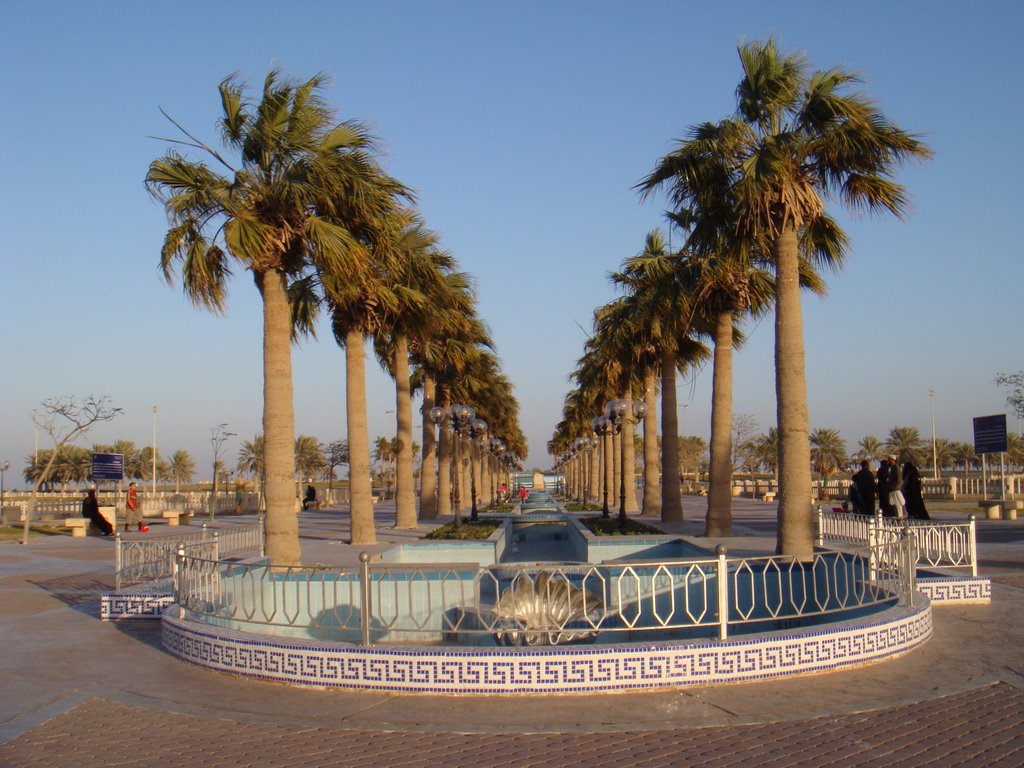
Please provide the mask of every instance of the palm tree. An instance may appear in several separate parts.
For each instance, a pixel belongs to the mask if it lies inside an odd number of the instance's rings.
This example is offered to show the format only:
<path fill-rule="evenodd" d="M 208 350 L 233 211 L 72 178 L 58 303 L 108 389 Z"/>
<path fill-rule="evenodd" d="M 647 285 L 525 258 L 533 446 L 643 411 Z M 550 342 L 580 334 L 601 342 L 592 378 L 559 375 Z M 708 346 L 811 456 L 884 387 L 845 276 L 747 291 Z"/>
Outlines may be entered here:
<path fill-rule="evenodd" d="M 385 498 L 390 498 L 391 474 L 388 465 L 395 461 L 396 453 L 397 439 L 378 436 L 374 442 L 372 457 L 374 461 L 378 463 L 378 475 L 382 482 L 386 483 L 386 493 Z"/>
<path fill-rule="evenodd" d="M 838 68 L 809 74 L 805 60 L 797 55 L 780 55 L 773 41 L 744 43 L 738 48 L 744 76 L 737 88 L 736 117 L 696 129 L 693 138 L 718 144 L 713 151 L 728 160 L 730 193 L 735 201 L 740 235 L 747 235 L 761 244 L 775 273 L 775 357 L 780 476 L 777 551 L 803 557 L 813 553 L 814 535 L 809 499 L 811 486 L 807 404 L 799 272 L 801 234 L 813 229 L 819 263 L 841 264 L 846 237 L 824 210 L 825 198 L 836 197 L 855 209 L 885 210 L 900 216 L 907 206 L 904 190 L 891 177 L 905 159 L 930 157 L 930 151 L 921 141 L 892 124 L 865 96 L 845 90 L 857 77 Z M 669 156 L 641 183 L 646 192 L 671 179 L 676 203 L 699 202 L 708 180 L 682 158 Z"/>
<path fill-rule="evenodd" d="M 424 384 L 424 452 L 422 497 L 426 506 L 423 514 L 426 519 L 451 514 L 453 498 L 450 465 L 454 440 L 446 417 L 439 427 L 435 461 L 426 454 L 427 447 L 432 446 L 434 425 L 429 418 L 429 409 L 437 405 L 447 414 L 451 404 L 471 398 L 462 397 L 464 375 L 485 350 L 493 347 L 488 330 L 476 315 L 476 297 L 471 284 L 465 275 L 454 273 L 445 276 L 446 288 L 434 294 L 439 312 L 432 314 L 423 334 L 418 334 L 412 347 L 413 357 Z M 437 494 L 429 494 L 435 487 Z"/>
<path fill-rule="evenodd" d="M 632 375 L 646 383 L 647 370 L 660 371 L 662 404 L 661 419 L 662 448 L 661 499 L 662 522 L 682 522 L 683 515 L 679 476 L 678 411 L 675 382 L 677 368 L 695 365 L 708 356 L 708 350 L 691 336 L 693 314 L 689 304 L 690 286 L 675 278 L 678 257 L 668 251 L 659 231 L 648 233 L 642 252 L 624 262 L 621 272 L 611 274 L 611 281 L 627 291 L 618 309 L 612 306 L 602 311 L 619 331 L 617 337 L 624 352 L 635 351 L 640 372 Z"/>
<path fill-rule="evenodd" d="M 259 104 L 246 99 L 244 85 L 230 76 L 219 87 L 224 114 L 218 124 L 226 147 L 238 154 L 233 162 L 179 126 L 186 139 L 173 142 L 203 153 L 228 172 L 225 176 L 202 162 L 190 160 L 173 149 L 150 165 L 146 178 L 147 187 L 164 205 L 171 225 L 162 247 L 161 268 L 169 283 L 179 263 L 185 292 L 193 303 L 216 313 L 225 312 L 227 279 L 232 262 L 251 272 L 263 304 L 264 384 L 263 426 L 267 493 L 266 552 L 275 565 L 296 565 L 301 561 L 293 483 L 295 469 L 294 442 L 295 437 L 290 345 L 294 326 L 288 292 L 289 284 L 313 271 L 341 276 L 359 271 L 364 250 L 350 224 L 364 213 L 365 189 L 380 182 L 379 168 L 370 156 L 374 145 L 365 129 L 357 122 L 338 123 L 319 97 L 324 81 L 319 75 L 304 82 L 286 81 L 276 69 L 266 76 Z"/>
<path fill-rule="evenodd" d="M 394 310 L 381 316 L 381 326 L 373 338 L 378 359 L 395 380 L 396 388 L 396 528 L 415 528 L 417 519 L 414 486 L 410 363 L 437 328 L 451 305 L 452 298 L 449 292 L 457 289 L 460 281 L 450 282 L 447 277 L 454 271 L 455 260 L 437 247 L 438 239 L 420 220 L 410 213 L 409 222 L 401 232 L 390 267 L 389 281 L 394 287 L 396 298 Z M 433 494 L 437 475 L 430 471 L 427 490 L 431 495 L 428 512 L 434 514 Z M 428 432 L 424 424 L 424 441 L 433 450 L 433 427 Z M 433 391 L 430 405 L 424 407 L 424 420 L 430 423 L 426 415 L 433 406 Z"/>
<path fill-rule="evenodd" d="M 964 478 L 970 477 L 970 465 L 976 462 L 978 458 L 973 443 L 967 442 L 958 442 L 954 444 L 953 453 L 953 459 L 957 462 L 963 465 Z"/>
<path fill-rule="evenodd" d="M 874 436 L 868 435 L 861 439 L 858 444 L 861 460 L 866 460 L 871 461 L 881 458 L 884 454 L 884 446 L 880 440 Z"/>
<path fill-rule="evenodd" d="M 925 452 L 925 443 L 916 427 L 898 426 L 891 428 L 884 447 L 888 453 L 896 455 L 900 462 L 910 461 L 919 466 L 923 463 Z"/>
<path fill-rule="evenodd" d="M 314 436 L 300 435 L 295 439 L 296 483 L 296 496 L 302 496 L 301 485 L 305 478 L 312 478 L 320 473 L 325 463 L 324 455 L 320 443 Z"/>
<path fill-rule="evenodd" d="M 173 476 L 175 484 L 175 493 L 179 493 L 181 482 L 190 483 L 195 473 L 195 464 L 192 458 L 187 451 L 179 450 L 173 453 L 170 460 L 170 471 Z"/>
<path fill-rule="evenodd" d="M 825 428 L 820 428 L 813 431 L 809 436 L 811 447 L 810 455 L 814 467 L 823 483 L 846 464 L 846 445 L 838 430 Z"/>
<path fill-rule="evenodd" d="M 941 470 L 950 466 L 954 463 L 954 450 L 955 446 L 953 442 L 945 438 L 936 438 L 935 443 L 935 456 L 936 460 L 935 475 L 938 479 L 941 473 Z"/>
<path fill-rule="evenodd" d="M 1010 432 L 1007 435 L 1007 445 L 1006 460 L 1008 464 L 1020 470 L 1024 465 L 1024 439 L 1018 434 Z"/>
<path fill-rule="evenodd" d="M 238 472 L 258 480 L 264 474 L 264 443 L 262 435 L 257 435 L 251 440 L 243 441 L 240 447 L 236 467 Z"/>
<path fill-rule="evenodd" d="M 762 434 L 753 440 L 754 445 L 753 449 L 760 466 L 761 466 L 772 472 L 773 476 L 777 482 L 778 476 L 777 471 L 778 467 L 777 463 L 778 455 L 778 432 L 775 427 L 771 427 L 766 434 Z"/>
<path fill-rule="evenodd" d="M 123 440 L 116 440 L 107 452 L 124 455 L 124 473 L 127 478 L 136 480 L 144 478 L 145 469 L 143 465 L 141 454 L 139 450 L 135 445 L 133 441 Z"/>

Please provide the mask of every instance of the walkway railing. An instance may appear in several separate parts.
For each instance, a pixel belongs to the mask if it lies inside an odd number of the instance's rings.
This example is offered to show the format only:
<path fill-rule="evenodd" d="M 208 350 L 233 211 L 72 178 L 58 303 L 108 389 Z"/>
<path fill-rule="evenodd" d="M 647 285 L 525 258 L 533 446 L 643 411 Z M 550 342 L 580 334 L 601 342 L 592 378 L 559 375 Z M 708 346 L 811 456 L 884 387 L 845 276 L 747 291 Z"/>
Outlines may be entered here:
<path fill-rule="evenodd" d="M 916 562 L 918 566 L 962 569 L 969 570 L 972 577 L 977 577 L 976 523 L 972 514 L 968 522 L 954 523 L 924 520 L 887 518 L 878 513 L 874 516 L 826 511 L 818 507 L 818 545 L 831 542 L 862 547 L 870 547 L 881 540 L 885 532 L 900 531 L 907 527 L 913 532 L 916 545 Z"/>
<path fill-rule="evenodd" d="M 148 582 L 168 580 L 173 577 L 176 556 L 182 547 L 196 556 L 218 560 L 223 556 L 239 553 L 258 553 L 263 556 L 263 518 L 261 514 L 256 523 L 214 530 L 208 529 L 205 522 L 200 531 L 172 537 L 168 536 L 143 539 L 124 539 L 120 533 L 116 534 L 115 553 L 115 585 L 117 589 Z"/>
<path fill-rule="evenodd" d="M 721 546 L 715 559 L 628 563 L 477 566 L 473 564 L 406 565 L 371 563 L 364 553 L 360 565 L 349 568 L 274 567 L 268 564 L 226 563 L 183 546 L 176 558 L 175 594 L 186 618 L 218 625 L 257 629 L 266 633 L 364 644 L 414 642 L 460 644 L 549 645 L 601 637 L 600 642 L 711 637 L 726 639 L 731 633 L 820 622 L 845 614 L 852 616 L 881 605 L 912 604 L 914 597 L 914 536 L 893 531 L 868 550 L 818 553 L 806 560 L 781 556 L 729 559 Z"/>

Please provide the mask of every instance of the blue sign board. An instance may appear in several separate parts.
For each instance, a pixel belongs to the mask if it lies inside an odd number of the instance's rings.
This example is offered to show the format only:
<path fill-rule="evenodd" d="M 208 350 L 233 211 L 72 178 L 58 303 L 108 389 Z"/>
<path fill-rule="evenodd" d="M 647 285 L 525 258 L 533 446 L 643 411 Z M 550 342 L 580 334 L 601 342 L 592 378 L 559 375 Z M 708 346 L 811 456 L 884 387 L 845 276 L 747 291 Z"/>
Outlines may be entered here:
<path fill-rule="evenodd" d="M 1007 452 L 1007 437 L 1006 414 L 999 414 L 985 417 L 977 417 L 973 418 L 975 451 L 979 455 Z"/>
<path fill-rule="evenodd" d="M 92 453 L 92 470 L 91 475 L 93 480 L 123 480 L 124 474 L 124 455 L 111 453 Z"/>

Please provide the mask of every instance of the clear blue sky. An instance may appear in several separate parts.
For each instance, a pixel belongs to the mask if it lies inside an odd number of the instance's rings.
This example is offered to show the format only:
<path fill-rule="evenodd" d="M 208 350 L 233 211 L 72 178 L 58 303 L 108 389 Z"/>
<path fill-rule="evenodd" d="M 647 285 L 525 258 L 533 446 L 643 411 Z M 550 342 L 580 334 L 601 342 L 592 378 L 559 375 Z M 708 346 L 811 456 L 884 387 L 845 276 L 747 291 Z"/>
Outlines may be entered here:
<path fill-rule="evenodd" d="M 49 396 L 109 395 L 125 414 L 89 435 L 87 443 L 122 438 L 149 445 L 155 403 L 160 452 L 187 449 L 209 477 L 210 429 L 225 421 L 239 436 L 226 445 L 232 465 L 241 439 L 261 431 L 261 363 L 259 299 L 247 275 L 235 275 L 226 318 L 199 311 L 162 281 L 156 265 L 166 217 L 142 186 L 147 164 L 166 149 L 155 137 L 174 133 L 158 108 L 214 142 L 218 81 L 234 71 L 257 86 L 271 65 L 293 76 L 331 75 L 328 98 L 341 117 L 368 120 L 385 148 L 387 169 L 417 191 L 424 219 L 479 283 L 480 307 L 519 399 L 532 465 L 548 466 L 546 450 L 595 308 L 613 297 L 606 274 L 641 248 L 646 232 L 662 224 L 662 200 L 641 205 L 631 188 L 694 122 L 721 118 L 734 109 L 738 41 L 774 35 L 783 51 L 803 51 L 817 68 L 841 65 L 862 73 L 863 87 L 902 128 L 925 135 L 936 159 L 901 173 L 914 207 L 908 220 L 840 215 L 853 239 L 847 267 L 829 278 L 829 296 L 804 300 L 811 424 L 840 429 L 850 449 L 867 433 L 883 438 L 893 425 L 911 425 L 931 435 L 929 388 L 934 388 L 938 434 L 970 440 L 972 416 L 1006 412 L 1005 394 L 991 383 L 996 372 L 1023 369 L 1020 219 L 1024 106 L 1019 38 L 1024 8 L 1019 2 L 701 3 L 679 2 L 175 2 L 0 2 L 0 80 L 5 106 L 0 124 L 0 248 L 3 290 L 0 305 L 0 459 L 13 462 L 7 485 L 20 486 L 21 459 L 34 449 L 30 412 Z M 296 429 L 325 441 L 345 437 L 343 355 L 328 335 L 294 349 Z M 771 319 L 749 328 L 750 341 L 736 357 L 735 412 L 755 415 L 763 432 L 774 422 Z M 678 384 L 688 433 L 709 434 L 710 368 Z M 392 434 L 393 388 L 371 363 L 368 374 L 370 437 Z"/>

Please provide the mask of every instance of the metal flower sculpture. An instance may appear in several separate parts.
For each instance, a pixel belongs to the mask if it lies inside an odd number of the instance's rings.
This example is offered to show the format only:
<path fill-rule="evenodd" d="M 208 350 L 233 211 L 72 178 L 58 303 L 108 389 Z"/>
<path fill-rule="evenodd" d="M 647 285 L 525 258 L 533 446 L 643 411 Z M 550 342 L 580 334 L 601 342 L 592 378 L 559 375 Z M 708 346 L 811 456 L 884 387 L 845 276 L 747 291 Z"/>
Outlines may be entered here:
<path fill-rule="evenodd" d="M 568 582 L 563 575 L 542 571 L 532 580 L 528 574 L 522 573 L 515 577 L 510 588 L 505 590 L 495 606 L 498 621 L 497 640 L 513 645 L 554 645 L 593 639 L 598 633 L 594 628 L 603 618 L 603 601 L 588 590 L 577 587 Z M 573 623 L 582 623 L 584 627 L 569 627 Z"/>

